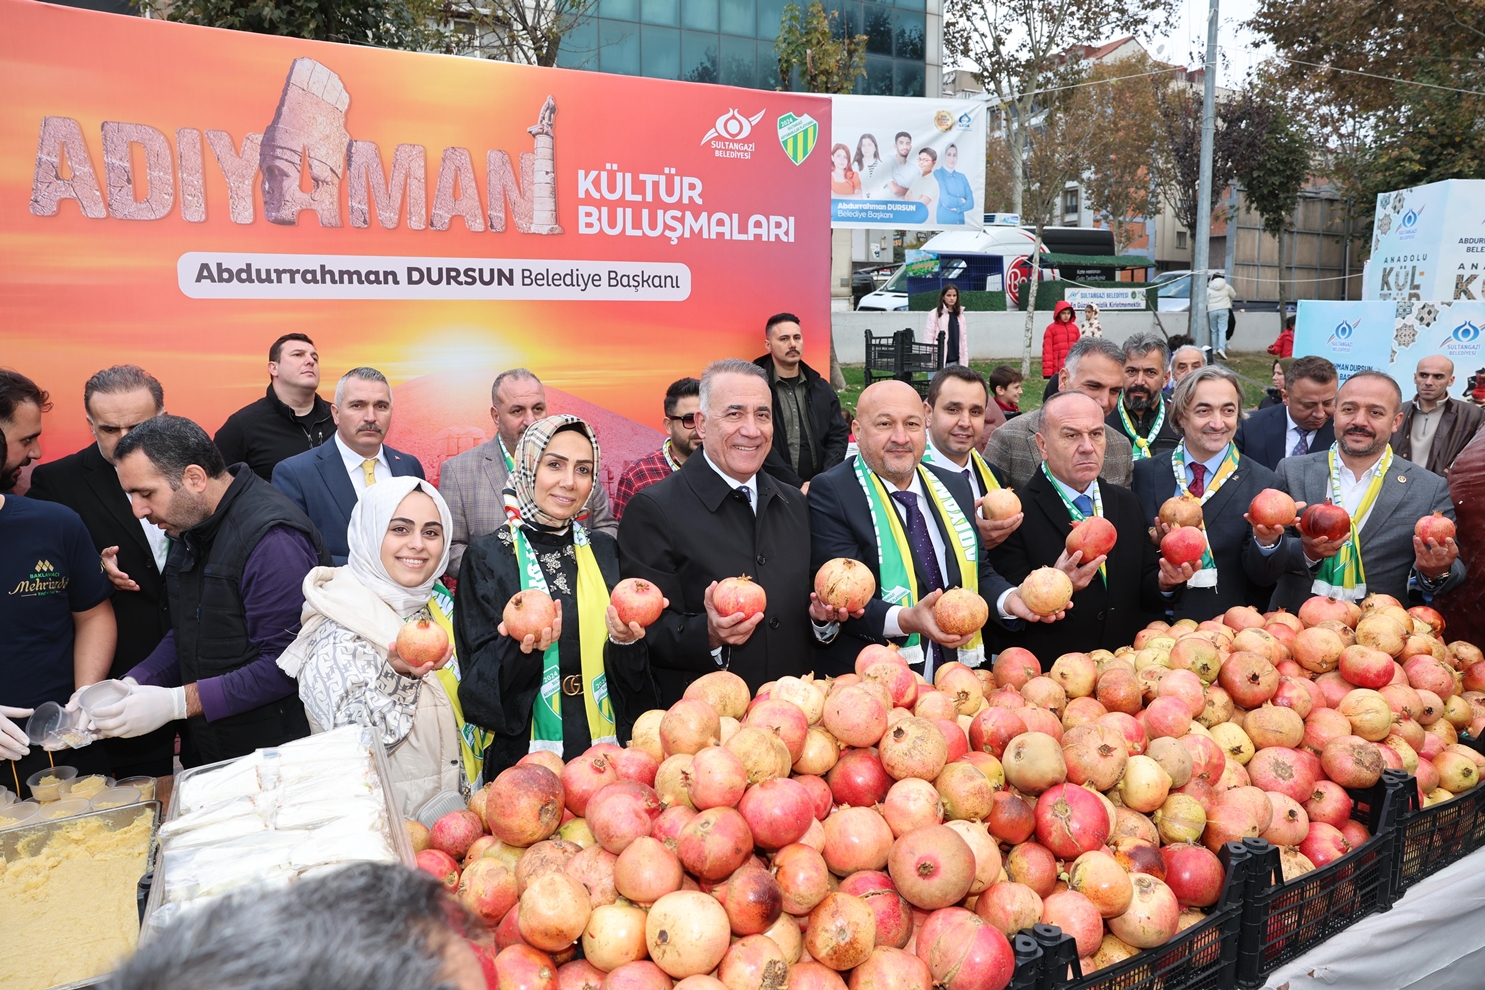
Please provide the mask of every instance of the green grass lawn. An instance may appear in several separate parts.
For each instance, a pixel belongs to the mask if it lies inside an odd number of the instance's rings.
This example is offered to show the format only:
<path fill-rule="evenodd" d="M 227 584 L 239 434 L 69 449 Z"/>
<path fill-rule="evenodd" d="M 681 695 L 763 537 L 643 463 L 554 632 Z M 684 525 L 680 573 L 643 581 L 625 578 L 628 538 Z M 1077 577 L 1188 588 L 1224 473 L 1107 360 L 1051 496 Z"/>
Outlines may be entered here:
<path fill-rule="evenodd" d="M 1264 395 L 1264 390 L 1271 385 L 1272 356 L 1261 353 L 1235 353 L 1223 364 L 1240 376 L 1244 386 L 1246 409 L 1255 408 Z M 1039 356 L 1031 360 L 1031 369 L 1020 403 L 1023 412 L 1040 408 L 1044 384 L 1041 375 L 1041 362 Z M 842 365 L 842 371 L 847 387 L 839 393 L 842 406 L 854 409 L 858 397 L 864 386 L 864 371 L 862 365 Z M 1007 363 L 1019 368 L 1019 361 L 972 362 L 971 367 L 988 377 L 997 365 Z"/>

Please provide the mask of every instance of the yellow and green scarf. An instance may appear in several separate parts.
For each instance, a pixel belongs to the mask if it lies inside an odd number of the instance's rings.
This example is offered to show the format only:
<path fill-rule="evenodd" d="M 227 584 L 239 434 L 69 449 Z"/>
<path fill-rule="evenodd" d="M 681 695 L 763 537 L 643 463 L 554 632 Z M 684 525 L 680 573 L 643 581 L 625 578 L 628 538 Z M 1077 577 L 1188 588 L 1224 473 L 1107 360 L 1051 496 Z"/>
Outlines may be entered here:
<path fill-rule="evenodd" d="M 1203 506 L 1235 472 L 1239 464 L 1240 456 L 1234 443 L 1229 443 L 1226 454 L 1217 470 L 1205 486 L 1199 501 Z M 1202 531 L 1206 544 L 1197 572 L 1187 584 L 1191 587 L 1216 589 L 1218 574 L 1203 518 Z M 1178 493 L 1185 497 L 1192 497 L 1186 479 L 1185 469 L 1188 462 L 1183 439 L 1172 452 L 1172 462 Z"/>
<path fill-rule="evenodd" d="M 1377 499 L 1393 459 L 1393 451 L 1389 443 L 1377 465 L 1375 473 L 1364 494 L 1356 512 L 1350 515 L 1350 536 L 1335 556 L 1322 561 L 1317 577 L 1312 586 L 1313 594 L 1359 602 L 1367 595 L 1359 529 Z M 1338 444 L 1333 443 L 1328 454 L 1328 461 L 1332 504 L 1343 505 L 1339 472 Z"/>

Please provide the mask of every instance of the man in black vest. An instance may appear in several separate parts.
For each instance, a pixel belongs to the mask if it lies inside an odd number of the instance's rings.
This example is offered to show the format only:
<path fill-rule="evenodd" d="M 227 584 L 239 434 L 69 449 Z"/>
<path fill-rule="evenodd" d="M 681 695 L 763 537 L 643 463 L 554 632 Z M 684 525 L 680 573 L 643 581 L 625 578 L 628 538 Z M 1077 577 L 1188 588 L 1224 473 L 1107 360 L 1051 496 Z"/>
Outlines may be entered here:
<path fill-rule="evenodd" d="M 120 678 L 149 655 L 169 631 L 170 623 L 163 573 L 169 539 L 158 527 L 135 518 L 112 462 L 117 443 L 134 428 L 164 412 L 163 389 L 157 379 L 134 365 L 118 365 L 95 373 L 84 386 L 84 405 L 87 422 L 96 442 L 81 450 L 33 469 L 28 497 L 62 504 L 79 514 L 114 586 L 112 599 L 118 634 L 108 677 Z M 139 775 L 164 776 L 171 774 L 177 730 L 182 726 L 176 722 L 137 738 L 109 740 L 105 747 L 116 779 Z"/>
<path fill-rule="evenodd" d="M 277 658 L 299 630 L 303 579 L 311 568 L 331 562 L 312 523 L 299 509 L 242 463 L 226 468 L 210 437 L 191 420 L 164 414 L 133 429 L 114 450 L 121 487 L 132 497 L 134 514 L 163 528 L 173 541 L 164 571 L 173 629 L 147 659 L 128 672 L 134 684 L 125 700 L 94 713 L 95 726 L 107 736 L 131 737 L 151 731 L 173 718 L 188 718 L 195 754 L 204 764 L 237 757 L 309 734 L 296 682 L 277 667 Z"/>

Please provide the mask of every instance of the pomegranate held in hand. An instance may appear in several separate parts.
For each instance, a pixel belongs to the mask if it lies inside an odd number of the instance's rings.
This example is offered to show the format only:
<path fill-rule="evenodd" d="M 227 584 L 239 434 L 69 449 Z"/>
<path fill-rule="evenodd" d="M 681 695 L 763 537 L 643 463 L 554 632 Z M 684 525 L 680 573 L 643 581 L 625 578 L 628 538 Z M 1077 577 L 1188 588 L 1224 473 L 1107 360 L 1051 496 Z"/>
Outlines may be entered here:
<path fill-rule="evenodd" d="M 1070 578 L 1060 570 L 1050 567 L 1042 567 L 1031 571 L 1018 589 L 1021 599 L 1031 611 L 1041 616 L 1050 616 L 1066 608 L 1073 596 L 1073 586 Z"/>
<path fill-rule="evenodd" d="M 1186 525 L 1171 530 L 1161 541 L 1160 549 L 1162 556 L 1174 566 L 1178 567 L 1186 563 L 1199 563 L 1205 550 L 1206 544 L 1205 537 L 1201 530 Z"/>
<path fill-rule="evenodd" d="M 412 619 L 404 623 L 398 633 L 395 643 L 397 655 L 410 666 L 415 667 L 437 662 L 442 658 L 448 646 L 448 636 L 441 626 L 426 617 Z"/>
<path fill-rule="evenodd" d="M 532 588 L 518 592 L 505 606 L 502 616 L 508 635 L 521 642 L 528 634 L 540 641 L 544 629 L 550 627 L 556 618 L 556 608 L 551 598 L 544 592 Z"/>
<path fill-rule="evenodd" d="M 657 621 L 662 613 L 664 598 L 659 588 L 650 582 L 636 578 L 628 578 L 619 582 L 610 593 L 610 602 L 615 608 L 620 622 L 626 626 L 631 622 L 636 622 L 642 627 L 647 627 Z"/>
<path fill-rule="evenodd" d="M 989 618 L 988 605 L 982 597 L 973 591 L 961 588 L 954 588 L 943 593 L 934 606 L 934 620 L 941 630 L 950 635 L 959 636 L 968 635 L 980 630 Z"/>
<path fill-rule="evenodd" d="M 1198 498 L 1189 496 L 1176 496 L 1164 501 L 1158 513 L 1158 518 L 1173 528 L 1184 527 L 1199 528 L 1203 522 L 1202 504 Z"/>
<path fill-rule="evenodd" d="M 1456 534 L 1456 527 L 1454 522 L 1440 513 L 1436 512 L 1419 518 L 1415 525 L 1415 534 L 1426 542 L 1432 540 L 1442 547 L 1447 539 L 1454 538 Z"/>
<path fill-rule="evenodd" d="M 1260 492 L 1250 503 L 1248 514 L 1253 523 L 1267 527 L 1284 527 L 1295 524 L 1296 508 L 1294 499 L 1285 492 L 1279 489 L 1267 488 Z"/>
<path fill-rule="evenodd" d="M 817 572 L 814 579 L 814 591 L 821 602 L 833 608 L 855 612 L 861 610 L 874 594 L 876 589 L 875 579 L 870 569 L 864 563 L 848 558 L 835 558 L 824 563 Z"/>
<path fill-rule="evenodd" d="M 719 616 L 729 616 L 741 613 L 746 620 L 764 611 L 766 606 L 766 595 L 764 589 L 746 576 L 720 580 L 713 591 L 713 606 Z"/>
<path fill-rule="evenodd" d="M 1019 499 L 1010 488 L 1003 488 L 990 491 L 982 498 L 981 509 L 983 517 L 990 521 L 999 521 L 1010 518 L 1022 511 L 1022 505 Z"/>
<path fill-rule="evenodd" d="M 1082 551 L 1082 563 L 1086 563 L 1098 556 L 1110 553 L 1117 539 L 1117 533 L 1113 524 L 1103 517 L 1092 516 L 1076 523 L 1064 542 L 1068 554 Z"/>
<path fill-rule="evenodd" d="M 1329 503 L 1317 503 L 1308 506 L 1304 511 L 1297 527 L 1302 534 L 1313 539 L 1321 539 L 1332 541 L 1345 539 L 1350 533 L 1350 516 L 1343 507 Z"/>

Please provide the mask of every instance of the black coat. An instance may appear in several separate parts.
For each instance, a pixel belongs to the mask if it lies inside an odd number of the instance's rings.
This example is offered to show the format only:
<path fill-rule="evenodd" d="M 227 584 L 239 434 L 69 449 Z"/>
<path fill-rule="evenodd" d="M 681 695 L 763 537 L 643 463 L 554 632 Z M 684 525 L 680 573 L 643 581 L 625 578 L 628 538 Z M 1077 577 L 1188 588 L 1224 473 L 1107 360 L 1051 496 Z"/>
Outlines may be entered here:
<path fill-rule="evenodd" d="M 1045 671 L 1061 654 L 1102 649 L 1112 650 L 1131 644 L 1136 633 L 1149 621 L 1163 614 L 1168 604 L 1158 588 L 1158 552 L 1149 539 L 1138 499 L 1132 491 L 1099 479 L 1104 515 L 1115 527 L 1118 539 L 1107 560 L 1107 584 L 1097 574 L 1085 589 L 1076 593 L 1066 619 L 1053 623 L 1030 623 L 1019 633 L 1005 634 L 1005 645 L 1022 646 L 1035 654 Z M 1025 515 L 1022 524 L 999 546 L 990 551 L 990 561 L 1003 577 L 1018 584 L 1035 568 L 1053 566 L 1063 550 L 1073 520 L 1056 489 L 1040 470 L 1018 491 Z"/>
<path fill-rule="evenodd" d="M 768 374 L 774 407 L 773 416 L 774 429 L 772 446 L 763 468 L 776 479 L 795 487 L 802 487 L 804 482 L 843 462 L 849 442 L 849 429 L 842 417 L 839 397 L 828 381 L 801 360 L 800 371 L 807 381 L 807 413 L 815 443 L 813 458 L 814 471 L 810 478 L 802 478 L 790 464 L 788 452 L 788 439 L 780 413 L 778 391 L 772 387 L 773 366 L 771 356 L 766 354 L 753 362 Z"/>
<path fill-rule="evenodd" d="M 1282 488 L 1274 472 L 1244 456 L 1234 472 L 1203 506 L 1203 518 L 1218 573 L 1217 588 L 1186 588 L 1173 607 L 1175 619 L 1189 618 L 1199 621 L 1219 619 L 1228 608 L 1249 605 L 1265 609 L 1284 567 L 1283 554 L 1262 555 L 1252 537 L 1251 525 L 1242 517 L 1255 496 L 1265 488 Z M 1148 524 L 1152 524 L 1162 504 L 1177 493 L 1170 452 L 1134 464 L 1133 488 Z"/>
<path fill-rule="evenodd" d="M 1239 425 L 1234 441 L 1241 455 L 1273 471 L 1281 459 L 1289 456 L 1287 406 L 1281 404 L 1251 412 Z M 1333 420 L 1329 420 L 1309 438 L 1308 453 L 1327 450 L 1335 440 Z"/>
<path fill-rule="evenodd" d="M 171 628 L 164 579 L 139 520 L 133 516 L 129 497 L 120 486 L 114 466 L 105 460 L 95 443 L 80 451 L 33 469 L 28 497 L 62 504 L 74 510 L 82 519 L 98 552 L 117 545 L 119 568 L 139 586 L 139 591 L 115 590 L 112 601 L 117 630 L 117 641 L 109 676 L 119 679 L 148 656 Z M 163 759 L 167 774 L 176 734 L 184 723 L 172 723 L 142 737 L 106 740 L 109 756 L 116 767 L 130 767 Z"/>
<path fill-rule="evenodd" d="M 1181 440 L 1181 434 L 1177 432 L 1167 402 L 1165 418 L 1151 445 L 1153 454 L 1157 457 L 1174 449 Z M 1135 454 L 1139 455 L 1139 450 L 1134 438 L 1125 427 L 1118 407 L 1105 420 L 1106 426 L 1117 431 L 1129 440 Z M 1138 422 L 1131 414 L 1131 422 Z M 1153 426 L 1153 416 L 1149 422 Z M 1134 463 L 1141 463 L 1137 458 Z"/>
<path fill-rule="evenodd" d="M 231 414 L 217 432 L 214 440 L 226 464 L 245 463 L 263 480 L 271 481 L 274 467 L 283 460 L 313 449 L 328 440 L 335 431 L 330 403 L 317 395 L 306 425 L 301 425 L 290 408 L 276 394 L 270 384 L 264 397 Z"/>
<path fill-rule="evenodd" d="M 810 672 L 817 658 L 808 608 L 812 583 L 809 510 L 802 492 L 761 470 L 757 476 L 759 505 L 756 514 L 698 452 L 671 476 L 636 493 L 626 507 L 618 535 L 621 573 L 655 583 L 669 600 L 669 609 L 647 631 L 651 661 L 665 706 L 674 703 L 695 678 L 719 668 L 710 648 L 703 595 L 711 582 L 746 574 L 763 586 L 767 596 L 765 618 L 741 647 L 723 648 L 723 663 L 748 682 L 751 692 L 779 677 Z"/>
<path fill-rule="evenodd" d="M 471 543 L 463 561 L 452 621 L 462 676 L 458 694 L 465 719 L 495 734 L 485 753 L 485 779 L 491 779 L 529 752 L 531 716 L 544 669 L 541 652 L 522 653 L 516 640 L 497 631 L 506 604 L 522 588 L 516 556 L 505 526 Z M 624 645 L 606 642 L 604 649 L 605 672 L 620 745 L 630 740 L 635 719 L 645 711 L 661 705 L 648 665 L 646 637 L 633 643 Z M 618 552 L 614 539 L 606 533 L 589 533 L 590 544 L 606 585 L 611 589 L 619 580 Z M 579 626 L 575 611 L 564 607 L 562 643 L 575 642 Z M 563 701 L 581 702 L 577 696 Z"/>
<path fill-rule="evenodd" d="M 878 586 L 861 619 L 848 619 L 828 649 L 822 672 L 832 675 L 850 672 L 861 649 L 869 644 L 889 642 L 883 636 L 884 621 L 891 606 L 881 598 L 880 559 L 868 499 L 855 476 L 854 457 L 812 480 L 809 498 L 811 529 L 811 573 L 831 559 L 844 557 L 857 560 L 869 566 Z M 1011 584 L 997 574 L 981 546 L 978 555 L 978 592 L 990 606 L 992 622 L 1001 622 L 994 605 Z M 963 475 L 928 464 L 927 468 L 940 479 L 972 523 L 976 510 L 973 491 Z M 945 561 L 949 588 L 963 585 L 957 558 L 950 552 Z M 936 524 L 948 551 L 953 539 L 946 523 L 930 506 L 929 516 Z M 922 563 L 915 562 L 915 572 L 919 577 L 918 598 L 927 594 Z"/>

